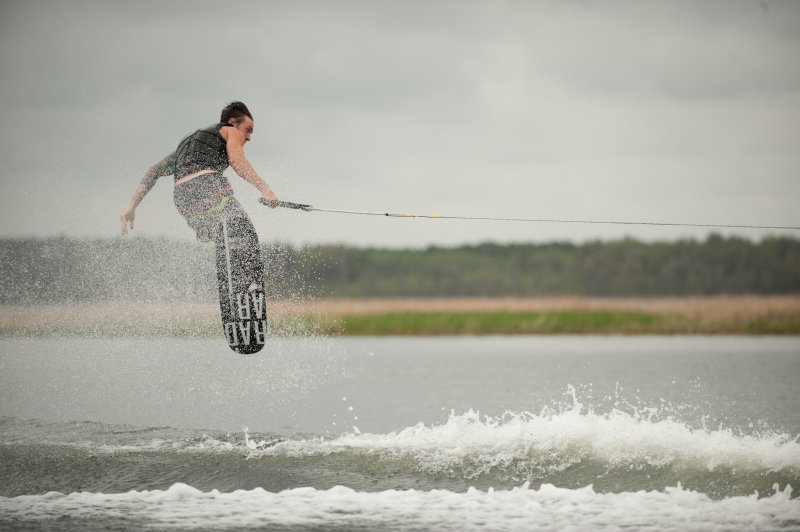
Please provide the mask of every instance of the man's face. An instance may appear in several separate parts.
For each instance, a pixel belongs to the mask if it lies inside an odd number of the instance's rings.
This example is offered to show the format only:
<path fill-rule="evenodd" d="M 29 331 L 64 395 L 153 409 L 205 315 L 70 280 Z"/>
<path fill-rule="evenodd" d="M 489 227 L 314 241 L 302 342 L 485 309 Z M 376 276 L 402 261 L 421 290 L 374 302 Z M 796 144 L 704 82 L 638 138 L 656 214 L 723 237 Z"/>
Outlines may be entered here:
<path fill-rule="evenodd" d="M 246 141 L 250 141 L 253 132 L 254 126 L 253 120 L 249 117 L 245 116 L 242 121 L 237 124 L 232 120 L 231 123 L 233 123 L 234 127 L 243 133 L 245 137 Z"/>

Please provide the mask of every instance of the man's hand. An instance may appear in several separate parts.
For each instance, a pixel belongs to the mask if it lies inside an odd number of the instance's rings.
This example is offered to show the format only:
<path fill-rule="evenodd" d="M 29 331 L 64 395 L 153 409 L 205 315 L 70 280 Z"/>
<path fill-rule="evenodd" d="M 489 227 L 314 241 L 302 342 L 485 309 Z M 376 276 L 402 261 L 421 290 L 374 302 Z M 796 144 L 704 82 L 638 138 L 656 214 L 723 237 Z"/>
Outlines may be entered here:
<path fill-rule="evenodd" d="M 267 205 L 272 208 L 276 208 L 278 203 L 278 198 L 272 190 L 268 190 L 262 193 L 262 198 L 265 200 Z"/>
<path fill-rule="evenodd" d="M 126 236 L 128 232 L 128 224 L 130 224 L 130 230 L 134 230 L 135 208 L 129 207 L 120 217 L 121 223 L 122 221 L 121 234 L 122 236 Z"/>

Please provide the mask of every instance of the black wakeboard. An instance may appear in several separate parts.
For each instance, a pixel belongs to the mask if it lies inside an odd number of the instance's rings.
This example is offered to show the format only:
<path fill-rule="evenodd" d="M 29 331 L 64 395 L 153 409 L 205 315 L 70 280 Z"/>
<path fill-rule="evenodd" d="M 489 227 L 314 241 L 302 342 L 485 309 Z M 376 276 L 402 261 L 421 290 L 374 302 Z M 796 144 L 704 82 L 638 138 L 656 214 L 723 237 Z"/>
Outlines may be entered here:
<path fill-rule="evenodd" d="M 268 328 L 266 310 L 266 298 L 263 281 L 264 268 L 260 256 L 257 240 L 243 244 L 237 230 L 237 220 L 223 219 L 220 223 L 220 233 L 215 245 L 217 273 L 222 323 L 224 334 L 230 348 L 239 354 L 251 354 L 260 351 L 265 344 Z"/>

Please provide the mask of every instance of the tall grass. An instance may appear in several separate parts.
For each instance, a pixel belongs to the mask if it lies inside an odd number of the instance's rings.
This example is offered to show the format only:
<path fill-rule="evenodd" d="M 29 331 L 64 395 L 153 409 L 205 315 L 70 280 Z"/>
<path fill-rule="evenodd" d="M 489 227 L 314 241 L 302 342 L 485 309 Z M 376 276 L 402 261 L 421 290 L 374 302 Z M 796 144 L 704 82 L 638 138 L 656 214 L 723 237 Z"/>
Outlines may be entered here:
<path fill-rule="evenodd" d="M 669 321 L 669 316 L 643 312 L 592 310 L 571 310 L 538 312 L 530 311 L 460 312 L 405 312 L 356 315 L 345 315 L 340 319 L 343 334 L 362 335 L 401 335 L 418 334 L 423 335 L 468 334 L 480 335 L 493 334 L 556 334 L 579 333 L 633 333 L 652 332 L 663 329 L 663 325 Z"/>
<path fill-rule="evenodd" d="M 274 304 L 268 307 L 270 334 L 275 336 L 342 335 L 452 335 L 573 334 L 748 334 L 753 335 L 800 334 L 800 298 L 747 297 L 730 299 L 650 300 L 486 300 L 473 301 L 439 300 L 313 302 L 303 305 Z M 200 305 L 191 303 L 157 304 L 83 303 L 45 306 L 28 305 L 8 306 L 0 305 L 0 336 L 120 336 L 217 337 L 222 333 L 218 307 L 211 304 Z"/>

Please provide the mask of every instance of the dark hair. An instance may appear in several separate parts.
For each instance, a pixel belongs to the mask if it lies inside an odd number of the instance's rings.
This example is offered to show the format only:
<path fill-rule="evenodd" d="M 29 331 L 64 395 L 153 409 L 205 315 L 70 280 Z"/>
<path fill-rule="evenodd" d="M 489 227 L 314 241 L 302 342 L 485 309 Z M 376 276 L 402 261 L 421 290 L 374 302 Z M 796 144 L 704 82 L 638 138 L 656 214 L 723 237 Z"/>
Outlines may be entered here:
<path fill-rule="evenodd" d="M 245 116 L 249 117 L 252 121 L 252 115 L 245 104 L 239 101 L 235 101 L 226 105 L 221 112 L 220 121 L 222 123 L 228 123 L 231 118 L 233 118 L 235 123 L 240 123 Z"/>

